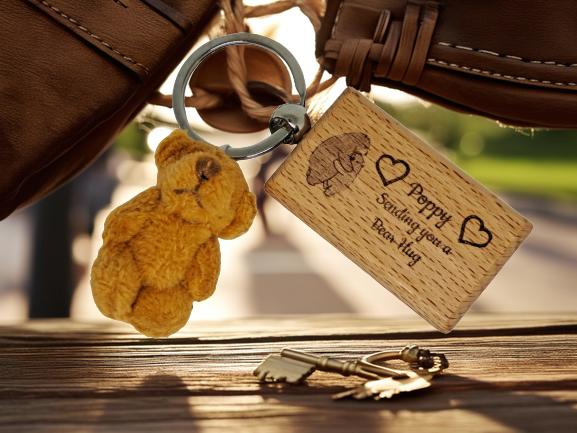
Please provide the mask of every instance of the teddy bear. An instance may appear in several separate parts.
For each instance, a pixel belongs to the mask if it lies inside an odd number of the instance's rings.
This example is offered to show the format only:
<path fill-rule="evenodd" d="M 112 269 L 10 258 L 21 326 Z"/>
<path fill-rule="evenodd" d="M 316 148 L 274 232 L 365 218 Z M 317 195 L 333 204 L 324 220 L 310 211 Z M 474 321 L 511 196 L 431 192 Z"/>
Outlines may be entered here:
<path fill-rule="evenodd" d="M 191 313 L 193 302 L 206 299 L 214 292 L 220 268 L 220 252 L 218 238 L 227 239 L 235 238 L 248 230 L 256 214 L 255 197 L 250 191 L 238 164 L 217 147 L 190 139 L 184 131 L 176 130 L 161 142 L 155 154 L 155 162 L 158 168 L 157 184 L 139 194 L 110 213 L 105 222 L 102 246 L 91 270 L 91 285 L 95 303 L 105 316 L 130 323 L 139 331 L 147 336 L 156 338 L 169 336 L 185 325 Z"/>

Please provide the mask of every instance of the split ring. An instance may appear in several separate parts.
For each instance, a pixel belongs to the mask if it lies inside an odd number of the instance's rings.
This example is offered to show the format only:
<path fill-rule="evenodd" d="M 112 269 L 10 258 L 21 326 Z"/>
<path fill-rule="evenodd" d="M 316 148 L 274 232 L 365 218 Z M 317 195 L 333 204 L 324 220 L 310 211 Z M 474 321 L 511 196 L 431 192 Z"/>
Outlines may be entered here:
<path fill-rule="evenodd" d="M 273 113 L 269 122 L 270 136 L 263 140 L 253 145 L 241 148 L 233 148 L 229 145 L 222 146 L 223 150 L 232 158 L 236 160 L 250 159 L 266 153 L 283 143 L 294 143 L 298 141 L 310 126 L 305 106 L 306 98 L 306 86 L 303 73 L 297 61 L 287 48 L 270 38 L 250 33 L 237 33 L 216 38 L 203 45 L 189 56 L 178 73 L 173 90 L 173 108 L 179 127 L 187 132 L 189 136 L 196 140 L 207 142 L 192 129 L 188 121 L 185 106 L 185 93 L 187 85 L 195 71 L 205 59 L 217 51 L 228 46 L 243 45 L 252 45 L 267 49 L 284 61 L 292 74 L 294 84 L 300 99 L 298 104 L 289 103 L 279 106 Z"/>

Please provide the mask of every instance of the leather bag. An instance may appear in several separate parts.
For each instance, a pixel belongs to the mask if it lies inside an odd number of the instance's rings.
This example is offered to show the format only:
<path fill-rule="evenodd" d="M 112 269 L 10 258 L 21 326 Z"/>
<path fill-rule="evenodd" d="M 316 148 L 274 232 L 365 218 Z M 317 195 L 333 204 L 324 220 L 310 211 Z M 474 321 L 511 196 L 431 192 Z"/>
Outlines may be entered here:
<path fill-rule="evenodd" d="M 316 53 L 323 67 L 332 74 L 346 77 L 349 85 L 365 91 L 373 84 L 396 88 L 455 110 L 485 116 L 507 124 L 530 127 L 577 128 L 577 2 L 573 0 L 446 0 L 434 1 L 380 0 L 328 0 L 326 13 L 320 30 L 317 35 Z"/>
<path fill-rule="evenodd" d="M 38 199 L 62 184 L 90 163 L 143 107 L 150 96 L 176 67 L 192 46 L 201 32 L 219 9 L 215 0 L 20 0 L 0 2 L 0 78 L 0 219 L 4 218 L 17 208 Z"/>

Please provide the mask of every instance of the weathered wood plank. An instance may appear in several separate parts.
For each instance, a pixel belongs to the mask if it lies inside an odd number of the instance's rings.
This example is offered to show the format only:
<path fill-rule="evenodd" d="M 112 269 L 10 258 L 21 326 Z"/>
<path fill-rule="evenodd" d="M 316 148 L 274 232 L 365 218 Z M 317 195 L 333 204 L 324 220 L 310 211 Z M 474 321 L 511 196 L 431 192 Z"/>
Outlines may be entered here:
<path fill-rule="evenodd" d="M 189 390 L 196 394 L 224 390 L 260 393 L 262 389 L 251 373 L 261 359 L 272 351 L 278 351 L 288 344 L 276 342 L 253 344 L 192 344 L 182 345 L 113 347 L 103 346 L 94 348 L 78 347 L 3 348 L 1 356 L 0 380 L 3 392 L 9 391 L 15 399 L 19 394 L 25 397 L 72 393 L 76 395 L 122 392 L 135 386 L 148 376 L 160 374 L 176 375 L 190 384 Z M 502 383 L 515 389 L 556 389 L 562 385 L 561 381 L 572 381 L 572 385 L 577 387 L 577 344 L 566 344 L 573 336 L 567 335 L 531 337 L 483 337 L 466 339 L 452 338 L 432 341 L 420 340 L 410 341 L 447 354 L 451 362 L 450 373 L 483 381 L 473 387 Z M 379 350 L 400 348 L 409 341 L 366 340 L 357 342 L 345 341 L 292 342 L 290 346 L 318 353 L 325 353 L 342 358 L 353 357 Z M 339 386 L 343 383 L 339 376 L 316 374 L 308 381 L 312 387 Z M 453 376 L 443 378 L 442 386 L 454 386 Z M 302 393 L 305 388 L 290 387 L 287 392 Z M 455 386 L 462 387 L 464 383 L 458 379 Z"/>
<path fill-rule="evenodd" d="M 118 344 L 148 344 L 153 345 L 180 342 L 186 342 L 190 339 L 197 339 L 202 341 L 253 340 L 303 340 L 309 337 L 315 339 L 319 336 L 327 337 L 334 336 L 338 339 L 345 337 L 366 338 L 372 336 L 385 336 L 392 339 L 409 337 L 440 338 L 444 336 L 421 319 L 361 317 L 354 315 L 318 315 L 300 316 L 284 315 L 280 316 L 250 319 L 219 321 L 200 321 L 191 323 L 168 340 L 156 340 L 145 337 L 135 332 L 133 328 L 120 322 L 108 321 L 93 323 L 75 322 L 61 319 L 37 320 L 13 326 L 0 326 L 0 347 L 5 344 L 17 344 L 22 341 L 27 345 L 64 341 L 71 344 L 81 342 L 91 345 L 108 341 Z M 469 314 L 464 318 L 450 335 L 461 336 L 514 333 L 518 336 L 520 332 L 537 333 L 556 333 L 557 329 L 577 324 L 577 317 L 573 314 L 537 314 L 528 316 L 524 314 L 490 315 Z"/>
<path fill-rule="evenodd" d="M 396 321 L 383 326 L 378 319 L 330 318 L 293 318 L 215 323 L 187 331 L 186 337 L 151 342 L 128 332 L 128 328 L 112 326 L 104 328 L 66 322 L 32 323 L 26 326 L 0 329 L 0 432 L 143 431 L 189 431 L 312 432 L 434 431 L 485 432 L 519 431 L 540 432 L 575 432 L 577 425 L 577 316 L 513 318 L 500 316 L 467 318 L 455 333 L 443 335 L 419 323 Z M 335 375 L 315 373 L 305 386 L 266 386 L 258 383 L 250 372 L 267 353 L 289 346 L 345 358 L 389 348 L 398 348 L 409 342 L 447 353 L 451 364 L 448 374 L 435 380 L 433 387 L 420 393 L 382 402 L 332 402 L 329 394 L 358 383 L 358 379 L 341 379 Z"/>
<path fill-rule="evenodd" d="M 347 402 L 326 404 L 326 396 L 308 395 L 304 396 L 284 395 L 259 397 L 251 396 L 188 397 L 184 395 L 165 397 L 140 397 L 120 400 L 111 398 L 89 399 L 36 400 L 33 409 L 29 405 L 26 410 L 10 401 L 0 409 L 4 423 L 0 431 L 56 432 L 157 432 L 161 431 L 180 432 L 218 432 L 222 431 L 247 432 L 387 432 L 440 432 L 455 431 L 476 433 L 521 431 L 540 433 L 547 432 L 574 433 L 577 420 L 577 392 L 572 393 L 573 403 L 566 403 L 553 392 L 517 393 L 472 392 L 468 391 L 458 395 L 438 393 L 434 395 L 380 402 Z M 63 406 L 68 414 L 64 420 L 62 414 Z"/>

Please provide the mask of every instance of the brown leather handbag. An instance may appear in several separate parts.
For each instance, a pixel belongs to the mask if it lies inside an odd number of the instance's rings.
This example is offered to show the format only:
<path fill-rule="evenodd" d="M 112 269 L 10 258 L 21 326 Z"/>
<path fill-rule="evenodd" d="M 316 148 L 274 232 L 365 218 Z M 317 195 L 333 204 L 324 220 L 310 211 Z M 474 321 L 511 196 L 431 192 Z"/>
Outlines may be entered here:
<path fill-rule="evenodd" d="M 452 109 L 484 116 L 514 125 L 536 127 L 577 128 L 577 2 L 573 0 L 450 0 L 428 1 L 386 0 L 328 0 L 322 27 L 317 36 L 317 56 L 326 70 L 338 76 L 346 76 L 348 84 L 365 91 L 373 84 L 397 88 Z"/>
<path fill-rule="evenodd" d="M 187 53 L 205 26 L 218 9 L 215 0 L 22 0 L 0 2 L 0 118 L 0 220 L 17 208 L 41 197 L 60 185 L 89 164 L 142 108 L 146 101 Z"/>
<path fill-rule="evenodd" d="M 0 2 L 0 78 L 0 220 L 17 208 L 40 198 L 63 183 L 91 162 L 139 111 L 150 96 L 184 56 L 218 8 L 215 0 L 22 0 Z M 441 0 L 437 1 L 377 0 L 328 0 L 326 13 L 317 36 L 317 55 L 324 69 L 338 76 L 346 76 L 349 85 L 366 91 L 373 84 L 395 87 L 456 110 L 481 115 L 514 125 L 567 128 L 577 127 L 577 9 L 576 0 Z"/>

